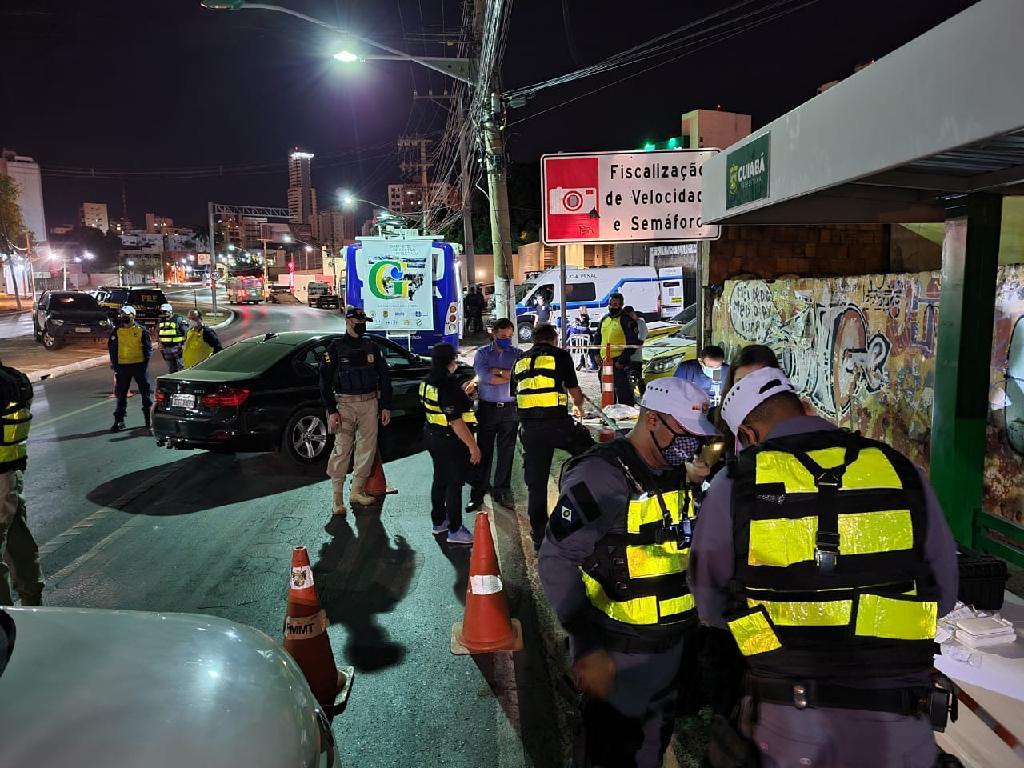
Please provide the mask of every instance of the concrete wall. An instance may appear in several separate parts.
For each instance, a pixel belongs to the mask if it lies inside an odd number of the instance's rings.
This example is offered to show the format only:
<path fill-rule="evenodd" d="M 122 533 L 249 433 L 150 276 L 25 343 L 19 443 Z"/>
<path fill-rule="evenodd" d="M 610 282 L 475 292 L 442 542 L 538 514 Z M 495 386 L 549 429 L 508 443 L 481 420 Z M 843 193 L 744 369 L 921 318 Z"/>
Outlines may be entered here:
<path fill-rule="evenodd" d="M 816 279 L 728 281 L 712 310 L 713 339 L 726 347 L 729 358 L 745 344 L 761 342 L 773 348 L 795 384 L 823 417 L 891 444 L 924 469 L 928 469 L 940 292 L 940 271 Z M 1024 265 L 1000 266 L 991 370 L 992 387 L 985 474 L 985 503 L 987 510 L 1017 522 L 1024 520 L 1024 300 Z M 1018 338 L 1010 349 L 1014 328 Z"/>

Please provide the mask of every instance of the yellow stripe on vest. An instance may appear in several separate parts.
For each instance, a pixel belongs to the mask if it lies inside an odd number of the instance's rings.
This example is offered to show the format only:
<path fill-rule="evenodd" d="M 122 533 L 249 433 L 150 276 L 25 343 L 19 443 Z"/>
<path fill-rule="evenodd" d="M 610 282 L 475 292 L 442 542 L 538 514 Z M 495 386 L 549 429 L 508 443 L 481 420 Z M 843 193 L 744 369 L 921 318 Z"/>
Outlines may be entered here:
<path fill-rule="evenodd" d="M 609 598 L 600 584 L 586 573 L 581 570 L 581 574 L 589 600 L 597 608 L 614 620 L 633 625 L 653 625 L 658 623 L 660 618 L 669 618 L 694 609 L 695 605 L 693 596 L 689 594 L 673 598 L 667 598 L 660 601 L 654 596 L 641 597 L 619 602 Z"/>
<path fill-rule="evenodd" d="M 852 600 L 802 602 L 788 601 L 763 601 L 747 598 L 748 607 L 764 606 L 773 624 L 783 626 L 845 626 L 849 624 L 852 612 Z"/>
<path fill-rule="evenodd" d="M 774 631 L 766 615 L 759 610 L 728 622 L 729 628 L 743 656 L 751 656 L 779 649 L 782 645 Z"/>
<path fill-rule="evenodd" d="M 755 482 L 759 485 L 773 483 L 783 483 L 786 493 L 815 493 L 817 489 L 811 474 L 796 457 L 789 453 L 777 451 L 764 451 L 757 455 Z M 892 464 L 878 448 L 865 448 L 859 452 L 857 459 L 845 470 L 840 491 L 875 489 L 902 489 L 902 484 Z M 840 466 L 844 461 L 845 447 L 832 447 L 807 452 L 809 456 L 824 469 Z"/>
<path fill-rule="evenodd" d="M 870 594 L 859 596 L 855 635 L 904 640 L 931 640 L 935 636 L 937 620 L 937 603 L 891 598 Z"/>
<path fill-rule="evenodd" d="M 519 408 L 549 407 L 568 406 L 568 396 L 564 393 L 551 392 L 538 394 L 532 394 L 519 392 L 517 395 L 517 403 Z"/>
<path fill-rule="evenodd" d="M 782 518 L 750 521 L 748 564 L 752 566 L 788 566 L 796 563 L 814 560 L 818 517 Z M 858 555 L 911 549 L 913 545 L 913 529 L 909 509 L 838 515 L 838 524 L 840 543 L 840 555 Z"/>

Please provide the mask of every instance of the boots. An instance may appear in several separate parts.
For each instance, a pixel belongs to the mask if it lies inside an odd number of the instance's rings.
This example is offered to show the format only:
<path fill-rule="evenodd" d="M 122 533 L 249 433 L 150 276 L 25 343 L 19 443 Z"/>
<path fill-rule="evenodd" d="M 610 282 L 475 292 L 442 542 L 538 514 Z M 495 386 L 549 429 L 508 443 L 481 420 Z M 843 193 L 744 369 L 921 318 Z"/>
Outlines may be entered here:
<path fill-rule="evenodd" d="M 146 430 L 151 430 L 151 414 L 149 410 L 143 410 L 144 420 L 144 425 Z"/>
<path fill-rule="evenodd" d="M 344 516 L 347 510 L 344 503 L 343 490 L 341 489 L 333 490 L 332 499 L 332 515 L 337 516 Z"/>
<path fill-rule="evenodd" d="M 112 433 L 116 433 L 122 431 L 125 427 L 123 420 L 119 419 L 115 419 L 115 420 L 109 431 Z"/>
<path fill-rule="evenodd" d="M 377 503 L 378 499 L 364 492 L 364 488 L 365 480 L 358 482 L 354 479 L 349 495 L 349 499 L 350 503 L 362 506 L 369 506 Z"/>

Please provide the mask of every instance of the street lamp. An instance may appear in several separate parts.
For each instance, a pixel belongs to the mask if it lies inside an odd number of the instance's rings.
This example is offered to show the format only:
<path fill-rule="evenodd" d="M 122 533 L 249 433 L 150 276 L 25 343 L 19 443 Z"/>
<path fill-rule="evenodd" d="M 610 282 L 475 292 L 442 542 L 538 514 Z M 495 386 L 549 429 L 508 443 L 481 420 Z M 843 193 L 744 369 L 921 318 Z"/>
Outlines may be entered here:
<path fill-rule="evenodd" d="M 347 50 L 343 50 L 333 54 L 333 58 L 338 61 L 344 63 L 354 63 L 362 60 L 358 55 Z"/>
<path fill-rule="evenodd" d="M 51 250 L 49 258 L 52 260 L 60 259 L 62 264 L 63 280 L 63 290 L 67 291 L 67 261 L 65 255 L 56 251 Z"/>

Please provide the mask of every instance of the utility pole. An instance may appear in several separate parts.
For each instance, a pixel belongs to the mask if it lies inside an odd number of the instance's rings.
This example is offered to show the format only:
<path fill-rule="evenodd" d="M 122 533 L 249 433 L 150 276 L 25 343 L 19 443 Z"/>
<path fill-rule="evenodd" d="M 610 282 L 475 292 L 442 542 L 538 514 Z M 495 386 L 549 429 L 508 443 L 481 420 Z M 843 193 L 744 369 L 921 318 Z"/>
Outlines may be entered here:
<path fill-rule="evenodd" d="M 25 233 L 26 253 L 26 262 L 28 266 L 31 290 L 32 302 L 34 304 L 36 300 L 35 271 L 33 265 L 31 255 L 31 232 L 27 229 Z"/>
<path fill-rule="evenodd" d="M 472 215 L 472 199 L 473 195 L 472 174 L 472 153 L 467 145 L 471 139 L 467 132 L 463 132 L 460 138 L 461 186 L 463 227 L 464 233 L 464 254 L 466 267 L 467 285 L 472 285 L 476 283 L 474 263 L 475 251 L 475 245 Z M 468 110 L 463 111 L 460 106 L 460 111 L 465 115 L 467 122 L 469 118 Z"/>
<path fill-rule="evenodd" d="M 500 95 L 492 93 L 490 111 L 483 125 L 485 144 L 485 167 L 487 173 L 495 290 L 495 313 L 498 318 L 514 317 L 509 279 L 512 261 L 512 255 L 506 173 L 501 122 L 503 113 Z"/>
<path fill-rule="evenodd" d="M 216 316 L 217 310 L 217 283 L 216 274 L 217 264 L 215 240 L 214 203 L 209 201 L 208 206 L 208 220 L 209 234 L 210 256 L 210 277 L 212 300 L 212 313 Z"/>

